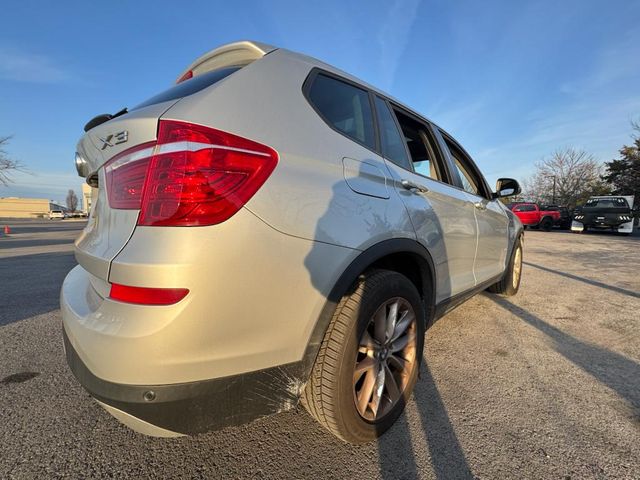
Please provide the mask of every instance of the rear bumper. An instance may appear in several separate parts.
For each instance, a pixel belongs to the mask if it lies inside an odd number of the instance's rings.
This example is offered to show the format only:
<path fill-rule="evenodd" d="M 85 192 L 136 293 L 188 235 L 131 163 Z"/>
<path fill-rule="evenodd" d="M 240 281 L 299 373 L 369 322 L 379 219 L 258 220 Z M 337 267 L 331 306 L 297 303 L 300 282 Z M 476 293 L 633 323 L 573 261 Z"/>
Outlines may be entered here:
<path fill-rule="evenodd" d="M 84 388 L 110 413 L 132 429 L 147 435 L 166 437 L 184 434 L 194 434 L 248 422 L 259 417 L 276 413 L 293 408 L 298 402 L 300 383 L 297 379 L 302 373 L 302 363 L 295 363 L 223 378 L 169 385 L 126 385 L 103 380 L 94 375 L 82 361 L 70 341 L 67 333 L 63 330 L 66 358 L 71 371 Z"/>
<path fill-rule="evenodd" d="M 138 227 L 124 248 L 110 263 L 108 277 L 97 278 L 79 265 L 70 271 L 62 285 L 60 301 L 69 365 L 82 385 L 115 416 L 137 430 L 147 434 L 150 426 L 161 428 L 152 434 L 196 433 L 244 422 L 260 416 L 283 411 L 295 406 L 305 380 L 303 367 L 311 335 L 327 301 L 327 293 L 358 251 L 284 235 L 272 228 L 244 209 L 225 223 L 211 227 L 186 228 Z M 158 306 L 124 303 L 109 298 L 109 282 L 142 287 L 187 288 L 190 294 L 175 304 Z"/>

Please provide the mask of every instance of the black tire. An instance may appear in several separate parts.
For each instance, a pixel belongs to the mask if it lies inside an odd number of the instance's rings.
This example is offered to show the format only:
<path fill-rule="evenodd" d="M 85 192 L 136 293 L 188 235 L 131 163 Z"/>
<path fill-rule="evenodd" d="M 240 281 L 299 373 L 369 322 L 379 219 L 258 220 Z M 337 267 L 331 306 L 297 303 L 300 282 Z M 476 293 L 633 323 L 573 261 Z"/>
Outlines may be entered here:
<path fill-rule="evenodd" d="M 319 353 L 301 398 L 302 403 L 311 415 L 324 427 L 336 436 L 349 443 L 360 444 L 374 440 L 392 426 L 402 412 L 416 382 L 424 344 L 425 315 L 423 303 L 415 286 L 404 276 L 396 272 L 385 270 L 374 270 L 360 278 L 351 293 L 343 297 L 337 307 L 321 345 Z M 367 420 L 361 416 L 357 408 L 354 393 L 354 371 L 360 341 L 374 313 L 387 301 L 399 297 L 407 301 L 414 310 L 416 327 L 416 343 L 414 365 L 400 398 L 378 421 Z"/>
<path fill-rule="evenodd" d="M 514 246 L 509 263 L 504 275 L 500 281 L 488 288 L 489 292 L 505 296 L 513 296 L 518 292 L 521 280 L 523 249 L 522 237 L 520 235 Z M 519 264 L 519 268 L 515 268 L 517 261 Z"/>
<path fill-rule="evenodd" d="M 548 217 L 544 217 L 541 221 L 540 224 L 540 228 L 545 231 L 547 231 L 547 232 L 551 230 L 553 226 L 553 222 L 552 218 Z"/>

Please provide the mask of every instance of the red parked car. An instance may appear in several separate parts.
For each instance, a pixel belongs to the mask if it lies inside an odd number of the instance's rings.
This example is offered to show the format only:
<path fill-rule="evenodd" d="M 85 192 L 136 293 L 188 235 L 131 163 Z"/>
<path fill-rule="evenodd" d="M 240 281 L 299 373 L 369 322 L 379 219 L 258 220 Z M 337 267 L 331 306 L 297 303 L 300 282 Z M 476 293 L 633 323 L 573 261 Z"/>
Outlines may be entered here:
<path fill-rule="evenodd" d="M 508 205 L 513 212 L 521 221 L 525 228 L 528 227 L 540 228 L 546 231 L 550 231 L 554 224 L 560 222 L 561 214 L 559 211 L 547 210 L 542 210 L 537 203 L 520 203 Z"/>

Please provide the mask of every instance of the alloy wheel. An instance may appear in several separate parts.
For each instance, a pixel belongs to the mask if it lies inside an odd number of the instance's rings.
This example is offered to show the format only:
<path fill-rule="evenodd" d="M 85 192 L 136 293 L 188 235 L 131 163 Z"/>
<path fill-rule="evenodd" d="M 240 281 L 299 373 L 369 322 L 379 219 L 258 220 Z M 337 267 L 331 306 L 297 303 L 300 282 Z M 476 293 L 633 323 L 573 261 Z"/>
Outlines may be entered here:
<path fill-rule="evenodd" d="M 361 337 L 354 369 L 353 382 L 354 401 L 361 417 L 368 421 L 378 421 L 391 411 L 402 397 L 417 364 L 417 318 L 411 305 L 405 298 L 395 297 L 385 302 L 379 307 L 371 318 Z"/>

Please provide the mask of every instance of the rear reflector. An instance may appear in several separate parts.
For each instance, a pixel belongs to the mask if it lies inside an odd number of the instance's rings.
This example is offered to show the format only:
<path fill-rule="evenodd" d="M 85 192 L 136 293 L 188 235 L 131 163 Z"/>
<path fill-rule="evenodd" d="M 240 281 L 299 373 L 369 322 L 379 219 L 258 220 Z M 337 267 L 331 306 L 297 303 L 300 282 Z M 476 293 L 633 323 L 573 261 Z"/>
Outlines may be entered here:
<path fill-rule="evenodd" d="M 129 149 L 110 160 L 105 166 L 109 203 L 112 208 L 129 209 L 141 209 L 137 225 L 154 226 L 198 226 L 219 224 L 234 215 L 261 187 L 273 171 L 278 161 L 277 152 L 269 147 L 232 134 L 199 125 L 162 119 L 159 124 L 158 141 Z"/>
<path fill-rule="evenodd" d="M 129 286 L 113 283 L 111 287 L 109 298 L 122 302 L 129 303 L 147 305 L 169 305 L 177 303 L 181 300 L 189 293 L 189 289 L 179 288 L 149 288 Z"/>

